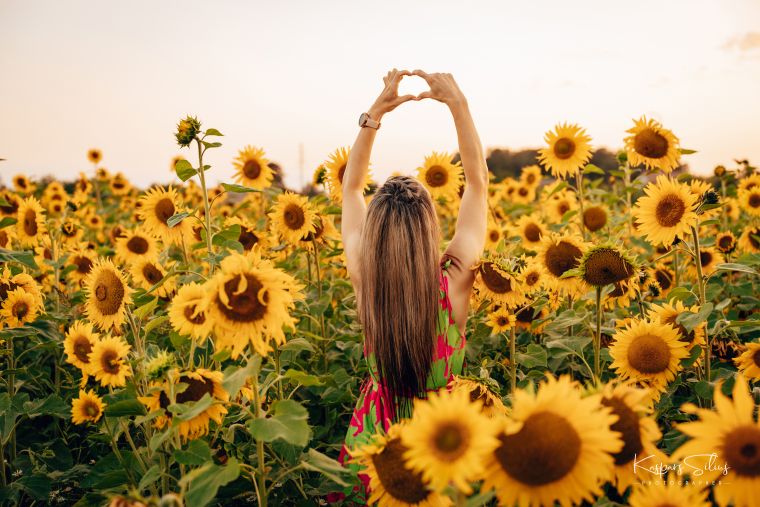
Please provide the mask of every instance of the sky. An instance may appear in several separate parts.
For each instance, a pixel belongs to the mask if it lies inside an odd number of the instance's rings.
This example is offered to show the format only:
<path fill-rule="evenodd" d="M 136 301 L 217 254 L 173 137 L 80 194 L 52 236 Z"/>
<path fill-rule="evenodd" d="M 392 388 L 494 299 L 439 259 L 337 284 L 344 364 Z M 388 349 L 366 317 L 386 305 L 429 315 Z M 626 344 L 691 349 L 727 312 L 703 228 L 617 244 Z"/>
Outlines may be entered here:
<path fill-rule="evenodd" d="M 681 146 L 699 151 L 682 159 L 697 173 L 709 173 L 716 164 L 732 165 L 736 157 L 760 163 L 758 124 L 760 117 L 760 2 L 756 0 L 520 1 L 341 1 L 149 1 L 111 2 L 78 0 L 56 1 L 0 0 L 0 159 L 0 176 L 5 183 L 18 172 L 39 177 L 50 173 L 63 180 L 94 169 L 85 157 L 89 147 L 103 150 L 103 167 L 124 173 L 137 185 L 172 181 L 169 163 L 174 155 L 193 156 L 177 146 L 173 134 L 177 121 L 188 113 L 224 133 L 223 147 L 206 154 L 212 182 L 231 181 L 235 156 L 246 144 L 264 148 L 268 158 L 283 165 L 287 184 L 298 188 L 336 148 L 354 143 L 359 114 L 369 108 L 383 87 L 382 78 L 390 68 L 452 73 L 467 98 L 484 146 L 517 149 L 542 146 L 545 132 L 565 120 L 585 126 L 596 147 L 619 148 L 634 119 L 645 114 L 660 121 L 681 139 Z M 392 172 L 413 173 L 431 151 L 457 151 L 456 133 L 447 107 L 430 99 L 404 104 L 384 118 L 372 154 L 371 174 L 381 181 Z M 402 81 L 401 92 L 419 93 L 426 87 L 410 78 Z"/>

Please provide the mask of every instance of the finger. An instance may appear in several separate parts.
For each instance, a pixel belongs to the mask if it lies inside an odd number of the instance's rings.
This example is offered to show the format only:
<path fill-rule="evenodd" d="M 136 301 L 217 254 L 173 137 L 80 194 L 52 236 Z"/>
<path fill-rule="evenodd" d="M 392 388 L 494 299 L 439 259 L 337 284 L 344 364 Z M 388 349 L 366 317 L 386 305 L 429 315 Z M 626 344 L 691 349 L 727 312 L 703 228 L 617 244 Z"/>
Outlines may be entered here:
<path fill-rule="evenodd" d="M 433 92 L 427 91 L 418 94 L 417 96 L 417 100 L 421 100 L 427 98 L 435 98 L 432 93 Z"/>
<path fill-rule="evenodd" d="M 414 75 L 421 76 L 419 77 L 424 77 L 429 75 L 420 69 L 416 69 L 411 73 Z"/>
<path fill-rule="evenodd" d="M 407 95 L 401 96 L 397 98 L 394 102 L 395 102 L 395 105 L 399 105 L 403 103 L 408 101 L 417 99 L 417 96 L 409 94 Z"/>

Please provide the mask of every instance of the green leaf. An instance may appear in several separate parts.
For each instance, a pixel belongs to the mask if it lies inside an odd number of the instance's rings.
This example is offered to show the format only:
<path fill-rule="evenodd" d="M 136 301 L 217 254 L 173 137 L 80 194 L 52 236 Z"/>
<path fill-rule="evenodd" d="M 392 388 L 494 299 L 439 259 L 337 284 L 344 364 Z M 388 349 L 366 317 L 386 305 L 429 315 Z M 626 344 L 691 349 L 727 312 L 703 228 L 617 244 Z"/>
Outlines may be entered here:
<path fill-rule="evenodd" d="M 731 271 L 742 272 L 756 275 L 760 274 L 757 270 L 743 264 L 733 263 L 722 263 L 717 265 L 716 266 L 715 270 L 726 271 Z"/>
<path fill-rule="evenodd" d="M 169 320 L 169 317 L 166 315 L 162 315 L 151 320 L 144 326 L 144 330 L 146 334 Z"/>
<path fill-rule="evenodd" d="M 10 207 L 11 205 L 4 197 L 0 196 L 0 207 Z M 2 160 L 1 158 L 0 160 Z"/>
<path fill-rule="evenodd" d="M 314 449 L 309 449 L 300 465 L 305 469 L 318 472 L 337 484 L 344 487 L 350 484 L 344 479 L 352 476 L 353 472 L 342 465 L 337 461 Z"/>
<path fill-rule="evenodd" d="M 241 231 L 241 226 L 238 224 L 234 224 L 221 230 L 213 235 L 212 240 L 212 244 L 219 245 L 227 241 L 237 241 L 240 235 Z"/>
<path fill-rule="evenodd" d="M 197 174 L 197 170 L 193 168 L 191 164 L 185 159 L 180 159 L 175 165 L 175 171 L 177 175 L 182 182 L 186 181 L 192 177 Z"/>
<path fill-rule="evenodd" d="M 605 171 L 599 167 L 593 164 L 589 164 L 584 168 L 583 173 L 586 174 L 597 174 L 604 175 Z"/>
<path fill-rule="evenodd" d="M 679 148 L 679 152 L 684 155 L 687 155 L 697 153 L 697 151 L 695 150 L 683 148 Z"/>
<path fill-rule="evenodd" d="M 294 384 L 300 384 L 307 387 L 312 386 L 320 386 L 324 384 L 320 378 L 314 375 L 298 370 L 293 369 L 289 369 L 283 376 L 288 379 Z"/>
<path fill-rule="evenodd" d="M 315 352 L 314 346 L 310 342 L 303 338 L 298 337 L 288 340 L 280 349 L 282 352 L 287 351 L 299 352 L 305 350 L 311 352 Z"/>
<path fill-rule="evenodd" d="M 668 300 L 673 301 L 684 300 L 692 296 L 694 296 L 693 292 L 688 289 L 684 287 L 677 287 L 673 289 L 668 293 Z"/>
<path fill-rule="evenodd" d="M 118 417 L 141 416 L 146 414 L 146 410 L 143 404 L 135 399 L 127 399 L 106 405 L 104 412 L 105 416 L 110 417 Z"/>
<path fill-rule="evenodd" d="M 6 216 L 8 217 L 3 217 L 0 221 L 0 229 L 4 228 L 8 226 L 13 225 L 17 223 L 17 219 L 14 217 L 10 217 Z"/>
<path fill-rule="evenodd" d="M 33 475 L 23 476 L 14 483 L 19 486 L 33 498 L 40 500 L 47 500 L 51 490 L 51 481 L 47 476 L 40 474 L 35 474 Z"/>
<path fill-rule="evenodd" d="M 261 190 L 252 188 L 237 184 L 232 184 L 222 183 L 222 186 L 226 191 L 234 193 L 244 193 L 257 192 L 261 192 Z"/>
<path fill-rule="evenodd" d="M 212 460 L 210 448 L 205 441 L 199 439 L 191 441 L 186 449 L 176 449 L 174 453 L 174 458 L 178 463 L 191 466 L 201 465 Z"/>
<path fill-rule="evenodd" d="M 690 332 L 699 325 L 707 320 L 707 319 L 713 310 L 714 306 L 712 302 L 709 302 L 701 307 L 699 311 L 695 313 L 689 312 L 685 312 L 677 316 L 676 321 L 677 322 L 684 326 L 685 329 Z"/>
<path fill-rule="evenodd" d="M 140 480 L 138 489 L 143 490 L 155 482 L 160 478 L 161 472 L 160 466 L 156 464 L 149 468 Z"/>
<path fill-rule="evenodd" d="M 70 417 L 71 409 L 69 405 L 61 398 L 54 394 L 45 398 L 23 403 L 23 412 L 30 418 L 32 418 L 44 415 L 49 415 L 64 418 Z"/>
<path fill-rule="evenodd" d="M 228 368 L 224 373 L 224 378 L 222 385 L 231 397 L 235 397 L 248 378 L 255 376 L 258 376 L 261 365 L 261 357 L 258 355 L 254 355 L 248 362 L 246 366 L 240 368 L 234 369 L 234 367 Z"/>
<path fill-rule="evenodd" d="M 148 315 L 152 313 L 157 306 L 158 302 L 158 297 L 154 297 L 146 303 L 139 307 L 134 310 L 134 315 L 140 319 L 144 318 Z"/>
<path fill-rule="evenodd" d="M 247 425 L 254 439 L 269 442 L 279 439 L 283 440 L 294 445 L 306 446 L 311 437 L 311 430 L 308 423 L 308 412 L 302 405 L 294 400 L 287 399 L 278 401 L 273 404 L 274 415 L 268 418 L 252 419 Z"/>
<path fill-rule="evenodd" d="M 519 365 L 528 369 L 538 367 L 547 368 L 547 353 L 545 348 L 540 345 L 532 343 L 528 345 L 526 353 L 517 352 L 516 358 Z"/>
<path fill-rule="evenodd" d="M 187 474 L 180 481 L 181 486 L 189 483 L 189 487 L 185 496 L 185 502 L 188 507 L 203 507 L 211 502 L 216 496 L 219 488 L 237 479 L 240 473 L 240 468 L 239 464 L 235 458 L 230 458 L 226 466 L 220 466 L 210 463 L 198 468 Z"/>
<path fill-rule="evenodd" d="M 33 252 L 29 251 L 13 251 L 4 249 L 0 249 L 0 262 L 17 262 L 25 265 L 33 269 L 37 269 L 38 267 L 35 261 Z"/>
<path fill-rule="evenodd" d="M 207 136 L 223 136 L 223 134 L 219 131 L 218 130 L 213 128 L 210 128 L 206 130 L 205 133 Z"/>
<path fill-rule="evenodd" d="M 186 217 L 190 216 L 190 212 L 182 212 L 172 215 L 167 221 L 167 227 L 171 228 L 183 221 Z"/>
<path fill-rule="evenodd" d="M 217 148 L 222 146 L 222 143 L 218 142 L 211 142 L 201 141 L 201 142 L 204 146 L 206 149 L 213 148 Z"/>
<path fill-rule="evenodd" d="M 698 396 L 704 399 L 712 399 L 713 395 L 713 389 L 707 381 L 703 380 L 694 383 L 694 390 Z"/>
<path fill-rule="evenodd" d="M 207 392 L 205 393 L 201 399 L 196 402 L 191 402 L 179 404 L 177 403 L 169 405 L 168 410 L 174 414 L 173 423 L 176 427 L 181 421 L 186 421 L 195 418 L 213 405 L 214 401 Z"/>

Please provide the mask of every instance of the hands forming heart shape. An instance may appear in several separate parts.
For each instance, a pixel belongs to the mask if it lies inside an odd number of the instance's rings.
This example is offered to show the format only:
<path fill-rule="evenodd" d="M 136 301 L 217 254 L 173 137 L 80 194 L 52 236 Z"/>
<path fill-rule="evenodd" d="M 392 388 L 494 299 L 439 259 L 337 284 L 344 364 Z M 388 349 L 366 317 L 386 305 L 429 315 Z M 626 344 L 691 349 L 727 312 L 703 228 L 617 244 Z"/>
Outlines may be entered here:
<path fill-rule="evenodd" d="M 451 74 L 445 73 L 427 73 L 418 69 L 413 71 L 399 70 L 393 68 L 383 79 L 385 86 L 369 112 L 372 118 L 378 120 L 380 116 L 391 111 L 403 103 L 409 101 L 417 101 L 427 98 L 434 99 L 451 107 L 464 102 L 465 98 Z M 405 76 L 418 76 L 424 79 L 428 84 L 430 89 L 417 95 L 398 95 L 398 87 L 401 80 Z"/>

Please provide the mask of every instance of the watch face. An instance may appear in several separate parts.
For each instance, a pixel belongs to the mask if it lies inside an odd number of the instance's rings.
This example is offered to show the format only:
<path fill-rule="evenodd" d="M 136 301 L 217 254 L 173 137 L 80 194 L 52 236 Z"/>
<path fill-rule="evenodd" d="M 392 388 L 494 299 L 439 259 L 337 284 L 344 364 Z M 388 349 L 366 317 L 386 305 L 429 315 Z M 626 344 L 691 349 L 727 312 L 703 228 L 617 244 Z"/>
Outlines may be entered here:
<path fill-rule="evenodd" d="M 364 126 L 365 124 L 365 122 L 368 118 L 368 114 L 365 112 L 360 115 L 359 122 L 359 126 Z"/>

